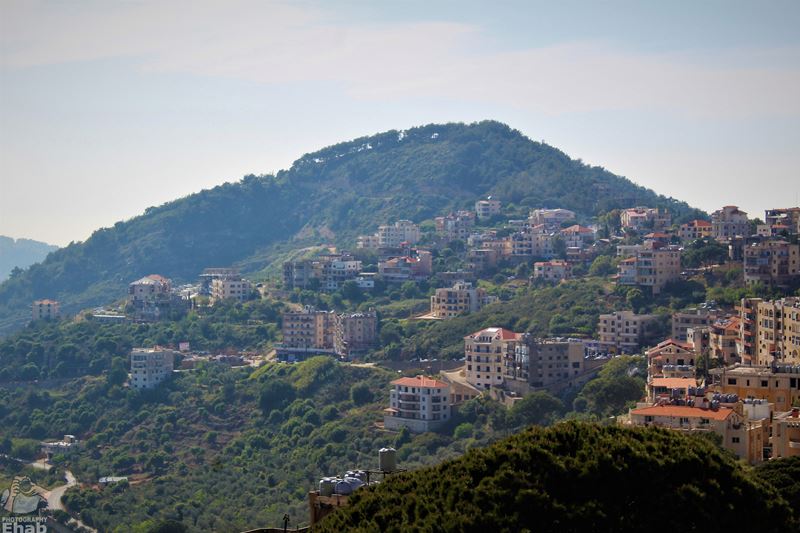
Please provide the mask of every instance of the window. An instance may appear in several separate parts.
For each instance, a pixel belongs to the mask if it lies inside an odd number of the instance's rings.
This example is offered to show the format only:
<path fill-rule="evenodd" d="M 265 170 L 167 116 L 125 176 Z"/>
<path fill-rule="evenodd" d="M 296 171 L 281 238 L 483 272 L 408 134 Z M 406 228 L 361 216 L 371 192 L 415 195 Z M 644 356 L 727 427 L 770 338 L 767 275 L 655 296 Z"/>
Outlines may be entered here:
<path fill-rule="evenodd" d="M 736 385 L 737 383 L 737 379 L 735 378 L 728 378 L 727 383 L 728 381 L 728 385 Z"/>
<path fill-rule="evenodd" d="M 738 437 L 732 437 L 731 441 L 733 442 L 731 443 L 738 443 L 740 442 L 740 438 Z"/>

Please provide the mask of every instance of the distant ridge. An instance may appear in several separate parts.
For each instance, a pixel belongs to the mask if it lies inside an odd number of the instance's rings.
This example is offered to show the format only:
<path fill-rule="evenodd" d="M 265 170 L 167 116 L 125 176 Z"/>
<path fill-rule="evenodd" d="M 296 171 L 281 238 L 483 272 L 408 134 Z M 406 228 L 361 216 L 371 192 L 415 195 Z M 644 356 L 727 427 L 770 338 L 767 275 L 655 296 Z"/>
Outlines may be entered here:
<path fill-rule="evenodd" d="M 400 218 L 421 221 L 455 209 L 471 207 L 478 197 L 490 194 L 519 207 L 564 207 L 575 211 L 582 222 L 610 209 L 639 205 L 670 207 L 676 220 L 686 219 L 702 214 L 685 203 L 659 195 L 598 167 L 588 166 L 547 145 L 533 141 L 502 123 L 487 121 L 472 124 L 434 124 L 401 131 L 394 130 L 342 143 L 302 156 L 290 168 L 274 175 L 250 176 L 146 210 L 143 215 L 94 232 L 87 241 L 69 245 L 50 254 L 46 260 L 0 286 L 0 333 L 9 331 L 26 322 L 31 300 L 46 297 L 60 299 L 63 312 L 70 313 L 123 296 L 127 283 L 149 273 L 160 273 L 179 281 L 193 280 L 204 267 L 239 263 L 244 272 L 262 269 L 271 261 L 271 247 L 330 243 L 350 247 L 359 233 L 372 232 L 378 224 Z"/>
<path fill-rule="evenodd" d="M 16 239 L 9 237 L 0 235 L 0 282 L 6 280 L 14 268 L 24 269 L 33 264 L 41 261 L 51 252 L 58 249 L 58 246 L 52 245 L 42 242 L 30 239 L 20 238 Z"/>

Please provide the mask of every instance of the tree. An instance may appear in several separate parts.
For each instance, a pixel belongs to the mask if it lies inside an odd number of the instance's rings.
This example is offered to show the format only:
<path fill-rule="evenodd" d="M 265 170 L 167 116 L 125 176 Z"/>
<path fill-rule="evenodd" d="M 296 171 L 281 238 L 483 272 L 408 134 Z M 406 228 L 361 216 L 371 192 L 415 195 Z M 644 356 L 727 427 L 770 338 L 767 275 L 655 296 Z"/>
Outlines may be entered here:
<path fill-rule="evenodd" d="M 626 301 L 635 313 L 638 313 L 641 308 L 646 304 L 646 299 L 642 291 L 638 288 L 630 288 L 626 294 Z"/>
<path fill-rule="evenodd" d="M 516 426 L 531 425 L 546 425 L 552 422 L 563 412 L 564 406 L 561 400 L 544 391 L 538 391 L 527 395 L 522 399 L 516 402 L 511 409 L 510 418 L 511 423 Z"/>
<path fill-rule="evenodd" d="M 594 276 L 604 276 L 612 274 L 616 272 L 616 267 L 612 257 L 607 255 L 599 255 L 593 262 L 589 269 L 589 275 Z"/>
<path fill-rule="evenodd" d="M 352 302 L 360 302 L 363 298 L 363 294 L 361 289 L 358 285 L 356 281 L 352 280 L 348 280 L 343 283 L 341 289 L 342 297 Z"/>
<path fill-rule="evenodd" d="M 355 383 L 350 389 L 350 397 L 352 402 L 356 405 L 363 405 L 372 401 L 374 396 L 369 386 L 365 383 Z"/>
<path fill-rule="evenodd" d="M 295 389 L 288 383 L 279 379 L 273 379 L 266 382 L 262 387 L 259 397 L 259 405 L 264 415 L 268 414 L 275 409 L 281 409 L 290 403 L 295 398 Z"/>

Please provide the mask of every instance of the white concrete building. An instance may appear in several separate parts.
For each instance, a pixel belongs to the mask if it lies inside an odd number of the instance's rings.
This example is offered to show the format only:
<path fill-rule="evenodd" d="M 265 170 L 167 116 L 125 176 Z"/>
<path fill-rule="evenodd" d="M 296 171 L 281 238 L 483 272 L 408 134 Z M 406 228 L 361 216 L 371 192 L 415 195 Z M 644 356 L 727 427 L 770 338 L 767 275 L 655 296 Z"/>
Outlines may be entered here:
<path fill-rule="evenodd" d="M 158 347 L 154 348 L 134 348 L 131 353 L 131 363 L 130 386 L 136 389 L 148 389 L 154 387 L 169 377 L 172 373 L 174 365 L 174 360 L 175 352 L 171 350 Z"/>
<path fill-rule="evenodd" d="M 448 383 L 419 375 L 415 377 L 404 377 L 391 382 L 390 397 L 390 405 L 385 411 L 384 428 L 397 430 L 406 427 L 412 432 L 419 433 L 433 430 L 451 419 L 450 387 Z"/>

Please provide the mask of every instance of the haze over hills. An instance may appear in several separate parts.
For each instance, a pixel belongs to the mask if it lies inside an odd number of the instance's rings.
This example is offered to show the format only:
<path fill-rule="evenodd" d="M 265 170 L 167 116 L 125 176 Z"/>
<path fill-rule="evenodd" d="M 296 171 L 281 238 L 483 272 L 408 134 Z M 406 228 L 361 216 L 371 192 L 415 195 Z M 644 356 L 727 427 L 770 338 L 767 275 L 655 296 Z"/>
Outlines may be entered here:
<path fill-rule="evenodd" d="M 404 217 L 418 222 L 455 209 L 471 207 L 477 198 L 491 194 L 519 207 L 561 207 L 574 210 L 583 223 L 610 209 L 639 205 L 670 207 L 676 221 L 703 214 L 685 203 L 656 194 L 602 168 L 588 166 L 553 147 L 533 141 L 500 122 L 488 121 L 472 124 L 427 125 L 400 132 L 394 130 L 342 143 L 302 156 L 288 169 L 273 175 L 247 176 L 237 183 L 228 183 L 146 210 L 143 215 L 97 231 L 86 241 L 69 245 L 0 286 L 0 333 L 10 331 L 27 321 L 30 301 L 45 297 L 58 299 L 67 313 L 120 298 L 131 280 L 157 272 L 179 281 L 192 280 L 207 266 L 244 265 L 244 272 L 259 270 L 269 264 L 272 248 L 279 245 L 329 242 L 341 246 L 352 246 L 358 234 L 372 232 L 378 224 Z"/>
<path fill-rule="evenodd" d="M 11 273 L 14 268 L 18 268 L 23 269 L 35 263 L 42 261 L 49 253 L 58 249 L 58 246 L 53 245 L 30 239 L 20 238 L 16 239 L 9 237 L 0 235 L 0 281 L 4 281 Z"/>

